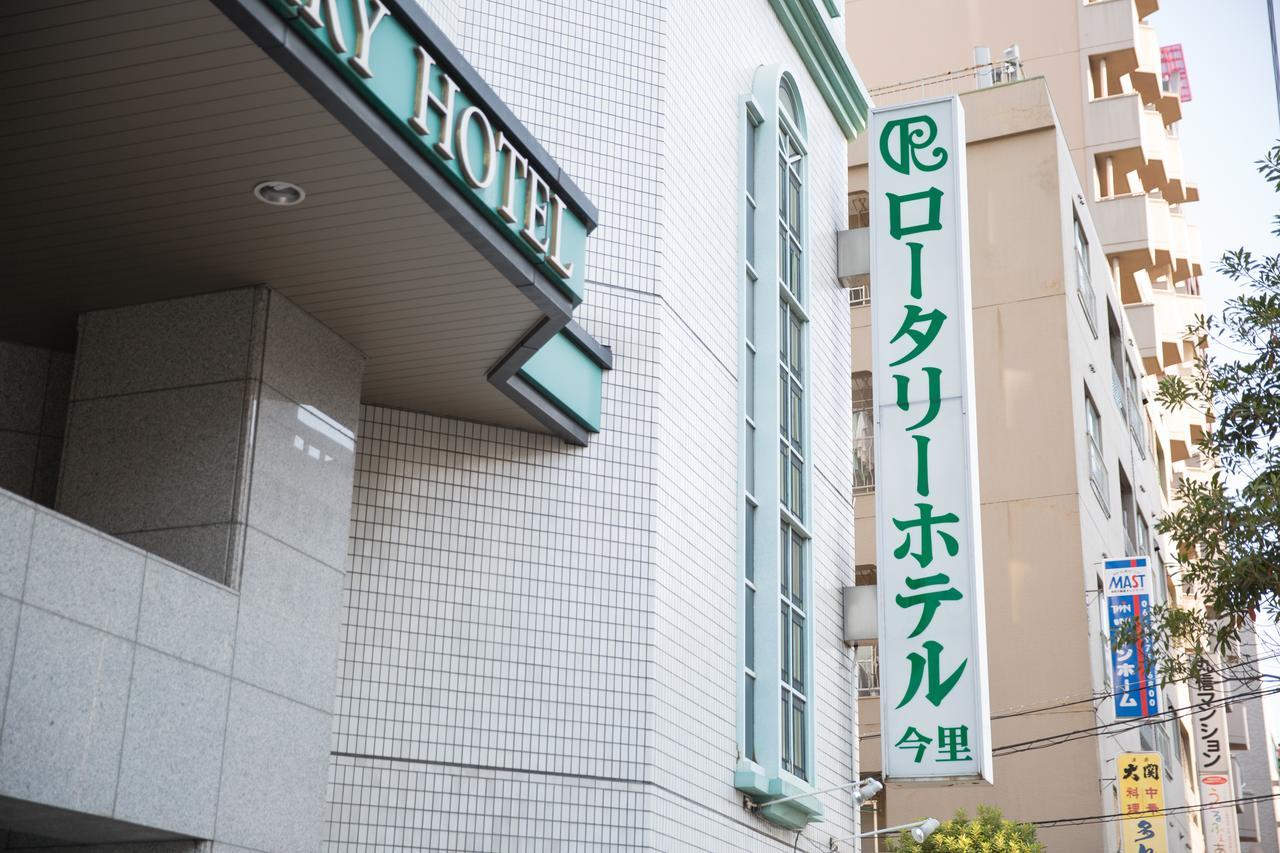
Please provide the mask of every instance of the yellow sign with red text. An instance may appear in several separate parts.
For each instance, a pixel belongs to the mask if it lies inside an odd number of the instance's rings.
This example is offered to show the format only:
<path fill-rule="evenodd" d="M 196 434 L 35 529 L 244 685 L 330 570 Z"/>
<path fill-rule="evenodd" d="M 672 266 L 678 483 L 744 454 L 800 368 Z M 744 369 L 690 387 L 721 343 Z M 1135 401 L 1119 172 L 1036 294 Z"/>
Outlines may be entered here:
<path fill-rule="evenodd" d="M 1120 812 L 1124 815 L 1121 826 L 1124 853 L 1168 853 L 1162 769 L 1162 759 L 1159 753 L 1120 753 L 1115 761 L 1119 792 Z"/>

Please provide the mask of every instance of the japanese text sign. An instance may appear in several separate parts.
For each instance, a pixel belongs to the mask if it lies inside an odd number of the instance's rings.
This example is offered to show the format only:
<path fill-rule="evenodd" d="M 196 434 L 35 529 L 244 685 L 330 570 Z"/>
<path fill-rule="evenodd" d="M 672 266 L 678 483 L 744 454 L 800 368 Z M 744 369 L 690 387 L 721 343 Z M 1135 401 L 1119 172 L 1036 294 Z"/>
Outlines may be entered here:
<path fill-rule="evenodd" d="M 1196 763 L 1201 801 L 1205 808 L 1202 817 L 1207 853 L 1241 853 L 1235 805 L 1215 806 L 1235 798 L 1232 779 L 1224 692 L 1216 672 L 1211 670 L 1200 673 L 1195 684 L 1194 697 L 1194 725 L 1196 749 Z"/>
<path fill-rule="evenodd" d="M 1148 717 L 1159 713 L 1159 684 L 1147 650 L 1143 632 L 1149 623 L 1149 613 L 1153 602 L 1152 575 L 1147 557 L 1127 557 L 1108 561 L 1104 563 L 1105 599 L 1110 637 L 1114 711 L 1116 718 L 1135 718 Z M 1121 631 L 1133 630 L 1134 641 L 1116 645 L 1114 641 Z"/>
<path fill-rule="evenodd" d="M 1121 822 L 1123 853 L 1168 853 L 1161 755 L 1150 751 L 1149 753 L 1121 753 L 1116 760 L 1116 770 L 1121 812 L 1124 816 Z"/>
<path fill-rule="evenodd" d="M 883 775 L 896 780 L 963 779 L 992 781 L 976 449 L 963 112 L 958 98 L 950 97 L 873 110 L 869 133 L 873 364 L 876 442 L 877 498 Z"/>

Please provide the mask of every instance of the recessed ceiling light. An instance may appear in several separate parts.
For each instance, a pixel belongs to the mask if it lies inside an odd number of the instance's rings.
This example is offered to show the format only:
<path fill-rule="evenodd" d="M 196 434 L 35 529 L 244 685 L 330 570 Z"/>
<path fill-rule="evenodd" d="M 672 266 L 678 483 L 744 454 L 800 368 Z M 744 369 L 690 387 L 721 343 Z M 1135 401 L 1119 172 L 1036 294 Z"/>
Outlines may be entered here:
<path fill-rule="evenodd" d="M 301 187 L 286 181 L 266 181 L 255 185 L 254 194 L 257 199 L 267 204 L 275 206 L 292 206 L 298 204 L 306 197 L 306 193 Z"/>

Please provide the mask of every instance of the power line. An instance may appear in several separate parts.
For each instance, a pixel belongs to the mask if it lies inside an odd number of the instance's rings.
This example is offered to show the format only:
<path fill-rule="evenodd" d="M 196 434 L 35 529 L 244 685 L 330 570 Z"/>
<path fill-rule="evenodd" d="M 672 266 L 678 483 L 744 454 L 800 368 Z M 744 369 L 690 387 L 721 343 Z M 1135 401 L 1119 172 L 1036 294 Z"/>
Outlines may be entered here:
<path fill-rule="evenodd" d="M 1173 709 L 1148 717 L 1135 720 L 1119 720 L 1092 727 L 1056 734 L 995 748 L 992 755 L 1004 756 L 1056 746 L 1086 738 L 1118 735 L 1127 733 L 1148 724 L 1179 719 L 1207 710 L 1225 707 L 1237 701 L 1280 693 L 1280 685 L 1266 690 L 1251 691 L 1245 694 L 1223 699 L 1210 705 L 1195 704 L 1179 710 Z"/>
<path fill-rule="evenodd" d="M 1273 74 L 1276 92 L 1276 104 L 1278 117 L 1280 117 L 1280 50 L 1277 45 L 1276 23 L 1273 0 L 1267 0 L 1268 32 L 1269 30 L 1272 58 Z"/>
<path fill-rule="evenodd" d="M 1123 693 L 1130 693 L 1135 691 L 1113 691 L 1094 692 L 1086 697 L 1077 699 L 1066 699 L 1058 703 L 1040 707 L 1016 706 L 992 716 L 993 721 L 1058 710 L 1076 705 L 1101 701 Z M 1280 656 L 1280 650 L 1268 655 L 1238 661 L 1215 668 L 1201 670 L 1204 673 L 1219 674 Z M 1253 676 L 1228 679 L 1239 683 L 1276 677 L 1259 672 Z M 880 731 L 859 735 L 860 740 L 880 738 Z M 1252 697 L 1248 694 L 1242 693 L 1227 698 L 1230 700 L 1243 701 Z M 1129 723 L 1129 720 L 1117 720 L 1093 728 Z"/>
<path fill-rule="evenodd" d="M 1062 732 L 994 748 L 992 757 L 1001 757 L 1058 746 L 1078 740 L 1101 737 L 1112 737 L 1122 735 L 1154 723 L 1161 723 L 1194 715 L 1203 711 L 1226 707 L 1233 703 L 1254 698 L 1280 694 L 1280 685 L 1263 690 L 1256 690 L 1224 698 L 1211 704 L 1197 703 L 1178 710 L 1173 708 L 1148 717 L 1133 719 L 1123 719 L 1084 728 Z M 880 737 L 880 733 L 862 736 L 866 738 Z"/>
<path fill-rule="evenodd" d="M 1166 816 L 1251 803 L 1280 797 L 1280 794 L 1274 793 L 1224 800 L 1214 803 L 1193 804 L 1137 813 L 1116 813 L 1083 817 L 1048 819 L 1026 822 L 1038 826 L 1046 827 L 1067 826 L 1080 826 L 1096 823 L 1112 822 L 1125 819 L 1146 816 Z"/>

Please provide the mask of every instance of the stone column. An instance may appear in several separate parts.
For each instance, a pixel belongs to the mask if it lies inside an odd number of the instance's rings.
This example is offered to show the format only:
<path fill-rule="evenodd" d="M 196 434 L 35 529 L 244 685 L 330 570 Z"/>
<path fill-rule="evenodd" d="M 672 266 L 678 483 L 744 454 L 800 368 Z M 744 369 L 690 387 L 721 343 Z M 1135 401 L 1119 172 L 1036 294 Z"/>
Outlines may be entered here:
<path fill-rule="evenodd" d="M 355 440 L 363 357 L 341 338 L 277 293 L 261 288 L 248 288 L 86 314 L 81 321 L 59 490 L 59 511 L 227 586 L 236 593 L 230 676 L 219 718 L 225 720 L 218 756 L 217 803 L 212 839 L 229 846 L 264 851 L 318 850 L 322 839 L 326 772 L 351 505 Z M 136 708 L 136 713 L 168 714 L 159 704 Z"/>

